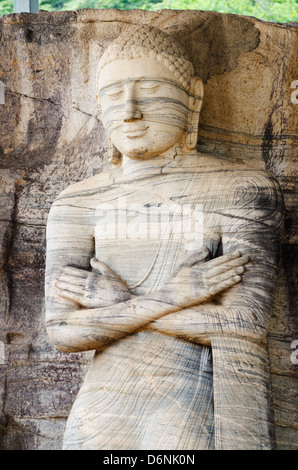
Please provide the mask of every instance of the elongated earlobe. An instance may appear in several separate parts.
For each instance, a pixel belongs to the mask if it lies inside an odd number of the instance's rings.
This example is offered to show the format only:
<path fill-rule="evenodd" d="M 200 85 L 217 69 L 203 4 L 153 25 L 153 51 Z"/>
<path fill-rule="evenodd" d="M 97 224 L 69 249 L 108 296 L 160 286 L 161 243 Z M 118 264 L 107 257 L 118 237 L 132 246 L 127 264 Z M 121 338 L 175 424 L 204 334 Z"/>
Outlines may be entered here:
<path fill-rule="evenodd" d="M 121 154 L 116 148 L 113 144 L 111 140 L 108 135 L 107 140 L 107 147 L 108 161 L 113 164 L 117 165 L 120 162 L 121 158 Z M 96 94 L 96 101 L 98 110 L 98 114 L 102 117 L 102 113 L 99 96 L 100 95 Z"/>
<path fill-rule="evenodd" d="M 201 79 L 197 77 L 192 77 L 191 84 L 189 92 L 189 117 L 185 134 L 183 142 L 182 148 L 184 152 L 188 152 L 194 149 L 197 145 L 198 131 L 199 118 L 202 105 L 203 97 L 203 83 Z"/>
<path fill-rule="evenodd" d="M 107 141 L 107 145 L 108 161 L 113 164 L 116 165 L 121 161 L 121 154 L 118 150 L 113 144 L 110 138 L 108 136 Z"/>

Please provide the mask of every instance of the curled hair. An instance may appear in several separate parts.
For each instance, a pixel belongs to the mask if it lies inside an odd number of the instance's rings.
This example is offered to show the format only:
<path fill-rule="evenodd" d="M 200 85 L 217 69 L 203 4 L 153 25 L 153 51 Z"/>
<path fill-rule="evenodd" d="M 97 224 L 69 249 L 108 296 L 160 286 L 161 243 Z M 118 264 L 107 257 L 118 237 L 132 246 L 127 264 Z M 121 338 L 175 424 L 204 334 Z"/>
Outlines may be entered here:
<path fill-rule="evenodd" d="M 99 85 L 99 75 L 104 66 L 118 59 L 151 58 L 163 63 L 173 74 L 179 83 L 188 91 L 191 78 L 194 74 L 193 66 L 187 57 L 185 52 L 180 44 L 176 42 L 168 35 L 159 29 L 152 26 L 144 25 L 137 25 L 127 29 L 106 49 L 99 62 L 97 72 L 97 88 Z"/>

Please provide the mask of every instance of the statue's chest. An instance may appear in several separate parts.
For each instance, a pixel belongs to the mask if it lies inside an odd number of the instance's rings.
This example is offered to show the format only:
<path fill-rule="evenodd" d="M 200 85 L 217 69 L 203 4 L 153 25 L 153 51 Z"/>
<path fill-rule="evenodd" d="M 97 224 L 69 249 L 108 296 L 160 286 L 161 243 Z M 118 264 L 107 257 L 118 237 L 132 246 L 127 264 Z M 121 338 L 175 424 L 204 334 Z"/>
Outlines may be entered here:
<path fill-rule="evenodd" d="M 136 292 L 143 293 L 153 290 L 163 283 L 180 263 L 206 245 L 205 236 L 208 223 L 204 211 L 206 196 L 186 178 L 182 178 L 178 181 L 172 180 L 151 182 L 146 184 L 132 185 L 113 189 L 96 209 L 95 239 L 96 243 L 96 256 L 124 278 L 128 285 L 135 288 Z"/>

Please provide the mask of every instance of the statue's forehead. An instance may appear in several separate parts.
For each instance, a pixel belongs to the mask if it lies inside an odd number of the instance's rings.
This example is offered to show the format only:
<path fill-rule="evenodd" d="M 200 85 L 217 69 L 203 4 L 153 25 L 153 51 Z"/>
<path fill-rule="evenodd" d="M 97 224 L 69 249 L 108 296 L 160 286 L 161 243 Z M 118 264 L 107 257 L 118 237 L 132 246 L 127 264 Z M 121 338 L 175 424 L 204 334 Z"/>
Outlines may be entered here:
<path fill-rule="evenodd" d="M 102 88 L 120 81 L 145 80 L 160 80 L 171 83 L 176 83 L 177 81 L 173 73 L 162 63 L 153 59 L 139 58 L 137 59 L 122 59 L 116 60 L 106 65 L 101 71 L 99 75 L 99 87 Z"/>

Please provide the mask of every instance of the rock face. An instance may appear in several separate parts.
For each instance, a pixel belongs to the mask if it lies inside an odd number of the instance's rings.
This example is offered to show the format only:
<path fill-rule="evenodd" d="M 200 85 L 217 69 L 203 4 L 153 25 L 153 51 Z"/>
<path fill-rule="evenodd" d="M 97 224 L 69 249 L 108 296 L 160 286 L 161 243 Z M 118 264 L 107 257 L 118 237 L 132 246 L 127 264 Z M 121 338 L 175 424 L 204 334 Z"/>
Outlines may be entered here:
<path fill-rule="evenodd" d="M 297 27 L 265 23 L 252 18 L 197 11 L 163 11 L 156 13 L 140 11 L 82 10 L 78 12 L 66 12 L 10 15 L 0 19 L 0 34 L 4 45 L 0 52 L 0 79 L 4 84 L 5 98 L 0 105 L 1 127 L 0 156 L 1 205 L 0 232 L 1 266 L 0 273 L 1 298 L 0 337 L 5 353 L 0 362 L 0 433 L 2 449 L 60 449 L 67 417 L 89 364 L 91 353 L 62 354 L 53 348 L 45 331 L 44 306 L 45 231 L 49 209 L 56 196 L 70 184 L 101 172 L 110 166 L 106 158 L 106 143 L 95 100 L 95 77 L 97 63 L 104 50 L 129 24 L 150 24 L 164 30 L 182 43 L 191 57 L 196 73 L 204 80 L 205 92 L 199 127 L 198 150 L 235 163 L 246 163 L 254 168 L 269 170 L 278 180 L 284 193 L 286 216 L 280 271 L 276 289 L 275 306 L 268 338 L 277 449 L 296 449 L 298 442 L 295 408 L 297 357 L 294 341 L 298 339 L 295 288 L 297 257 L 295 174 L 295 131 L 297 108 L 295 90 L 291 85 L 298 77 L 295 59 Z"/>

